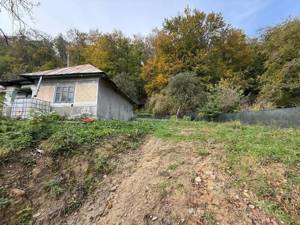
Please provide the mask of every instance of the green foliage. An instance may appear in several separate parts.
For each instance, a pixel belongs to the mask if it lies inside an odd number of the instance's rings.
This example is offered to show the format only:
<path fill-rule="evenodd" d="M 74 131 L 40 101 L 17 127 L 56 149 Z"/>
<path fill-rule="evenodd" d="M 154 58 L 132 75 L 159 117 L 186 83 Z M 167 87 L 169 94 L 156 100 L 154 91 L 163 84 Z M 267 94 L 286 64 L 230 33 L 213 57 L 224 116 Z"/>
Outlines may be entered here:
<path fill-rule="evenodd" d="M 0 119 L 0 158 L 4 158 L 8 156 L 13 152 L 15 152 L 28 149 L 37 145 L 40 141 L 49 137 L 54 131 L 57 125 L 57 121 L 61 118 L 54 114 L 47 115 L 41 114 L 35 115 L 32 119 L 25 121 L 21 121 L 5 119 Z"/>
<path fill-rule="evenodd" d="M 95 167 L 96 171 L 103 174 L 107 174 L 111 172 L 113 168 L 112 169 L 112 165 L 111 165 L 108 157 L 101 156 L 97 158 L 94 163 L 95 163 Z"/>
<path fill-rule="evenodd" d="M 32 209 L 28 207 L 26 208 L 25 208 L 21 210 L 17 213 L 17 220 L 16 224 L 19 225 L 31 225 L 32 223 Z"/>
<path fill-rule="evenodd" d="M 54 50 L 52 41 L 46 37 L 41 35 L 39 38 L 35 38 L 32 34 L 28 33 L 21 33 L 13 37 L 9 38 L 9 45 L 3 44 L 0 45 L 0 72 L 1 76 L 0 79 L 10 79 L 21 73 L 34 71 L 51 69 L 60 65 L 58 61 Z M 0 37 L 1 40 L 4 37 Z"/>
<path fill-rule="evenodd" d="M 202 216 L 201 217 L 202 221 L 206 224 L 209 225 L 213 225 L 218 224 L 217 219 L 216 221 L 215 215 L 211 212 L 206 210 Z"/>
<path fill-rule="evenodd" d="M 153 112 L 154 116 L 158 117 L 163 116 L 161 117 L 168 115 L 173 112 L 175 111 L 173 103 L 173 99 L 166 93 L 164 92 L 160 92 L 162 93 L 154 94 L 152 95 L 149 101 L 148 105 L 149 109 Z"/>
<path fill-rule="evenodd" d="M 281 221 L 285 222 L 283 223 L 286 224 L 291 225 L 296 224 L 296 222 L 291 216 L 284 212 L 284 210 L 279 207 L 276 203 L 269 201 L 260 201 L 259 203 L 258 201 L 258 206 L 266 211 L 270 215 L 275 217 Z"/>
<path fill-rule="evenodd" d="M 213 117 L 221 113 L 228 113 L 233 112 L 237 110 L 239 110 L 240 104 L 242 97 L 242 93 L 238 87 L 234 86 L 227 81 L 229 80 L 221 80 L 218 84 L 212 88 L 211 89 L 208 95 L 208 98 L 206 104 L 199 110 L 205 115 L 211 117 Z"/>
<path fill-rule="evenodd" d="M 0 209 L 3 209 L 8 206 L 15 201 L 14 200 L 14 199 L 10 197 L 5 188 L 4 190 L 4 187 L 0 187 Z"/>
<path fill-rule="evenodd" d="M 263 35 L 263 52 L 266 56 L 265 66 L 266 70 L 261 77 L 262 89 L 260 94 L 260 98 L 271 102 L 280 107 L 285 106 L 300 106 L 300 79 L 299 81 L 300 73 L 300 52 L 295 50 L 300 48 L 300 20 L 296 18 L 285 22 L 279 25 L 265 31 Z"/>
<path fill-rule="evenodd" d="M 129 135 L 139 137 L 152 131 L 154 126 L 152 122 L 147 122 L 141 123 L 137 121 L 124 122 L 120 121 L 97 121 L 91 124 L 87 124 L 77 121 L 66 121 L 55 114 L 46 115 L 40 114 L 42 115 L 37 115 L 30 120 L 22 121 L 6 119 L 0 119 L 0 158 L 5 158 L 15 152 L 26 150 L 39 146 L 48 153 L 51 154 L 69 153 L 74 152 L 80 147 L 84 146 L 89 147 L 101 142 L 103 137 L 114 135 Z"/>
<path fill-rule="evenodd" d="M 205 89 L 203 84 L 199 78 L 195 73 L 187 72 L 183 73 L 180 73 L 171 78 L 171 79 L 167 87 L 167 91 L 170 96 L 170 97 L 174 98 L 174 102 L 178 108 L 181 112 L 185 113 L 194 111 L 202 105 L 206 100 L 206 96 Z"/>
<path fill-rule="evenodd" d="M 56 179 L 52 180 L 51 180 L 46 184 L 45 189 L 50 195 L 54 197 L 58 197 L 63 194 L 65 190 L 64 189 L 63 187 L 62 189 L 61 182 L 58 180 L 54 180 Z"/>

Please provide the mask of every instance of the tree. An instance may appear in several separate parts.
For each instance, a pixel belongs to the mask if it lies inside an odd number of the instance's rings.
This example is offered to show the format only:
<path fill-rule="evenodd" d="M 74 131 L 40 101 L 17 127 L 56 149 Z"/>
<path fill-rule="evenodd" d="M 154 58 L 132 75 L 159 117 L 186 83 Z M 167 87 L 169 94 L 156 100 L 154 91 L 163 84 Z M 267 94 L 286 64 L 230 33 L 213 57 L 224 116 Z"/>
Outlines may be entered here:
<path fill-rule="evenodd" d="M 221 14 L 211 13 L 207 14 L 198 10 L 192 10 L 186 8 L 183 14 L 165 20 L 162 29 L 155 32 L 151 38 L 152 50 L 153 53 L 143 68 L 142 76 L 146 83 L 145 89 L 149 95 L 158 92 L 167 86 L 170 79 L 173 75 L 185 71 L 191 71 L 196 72 L 203 82 L 207 84 L 215 84 L 221 79 L 231 79 L 239 84 L 245 90 L 249 87 L 248 74 L 244 73 L 248 65 L 254 62 L 255 56 L 255 52 L 245 34 L 240 30 L 234 29 L 225 23 Z"/>
<path fill-rule="evenodd" d="M 199 107 L 203 105 L 206 100 L 206 95 L 204 86 L 202 82 L 196 74 L 192 72 L 183 72 L 185 73 L 180 73 L 171 78 L 169 83 L 167 87 L 167 92 L 174 100 L 174 102 L 177 107 L 177 114 L 176 112 L 177 118 L 181 113 L 181 112 L 185 113 L 190 112 L 195 112 Z"/>
<path fill-rule="evenodd" d="M 18 24 L 21 26 L 27 25 L 26 24 L 23 18 L 26 15 L 31 17 L 33 8 L 39 5 L 39 2 L 34 1 L 30 0 L 0 0 L 0 12 L 3 11 L 5 11 L 13 18 L 14 22 L 20 23 Z M 0 26 L 0 33 L 2 33 L 7 44 L 8 44 L 8 38 L 2 28 Z"/>
<path fill-rule="evenodd" d="M 266 55 L 265 70 L 260 79 L 262 85 L 260 95 L 260 99 L 269 101 L 278 107 L 283 107 L 300 106 L 300 27 L 300 19 L 295 18 L 272 28 L 266 30 L 263 35 L 263 53 Z"/>
<path fill-rule="evenodd" d="M 44 70 L 51 69 L 55 67 L 59 66 L 59 62 L 57 58 L 56 52 L 54 50 L 53 43 L 50 38 L 48 38 L 44 35 L 39 37 L 38 39 L 31 37 L 29 33 L 20 33 L 13 37 L 9 37 L 9 45 L 0 45 L 0 79 L 10 79 L 15 78 L 18 74 L 40 70 Z"/>
<path fill-rule="evenodd" d="M 54 45 L 55 49 L 57 52 L 60 62 L 61 65 L 65 66 L 67 65 L 68 49 L 68 43 L 64 38 L 62 34 L 59 34 L 54 40 Z"/>
<path fill-rule="evenodd" d="M 132 38 L 126 37 L 121 31 L 113 31 L 115 32 L 105 34 L 99 33 L 92 36 L 88 35 L 89 43 L 84 50 L 84 57 L 86 62 L 91 63 L 107 73 L 110 77 L 117 82 L 118 86 L 133 98 L 140 101 L 145 98 L 144 87 L 144 82 L 141 78 L 140 74 L 141 74 L 142 63 L 147 60 L 147 54 L 146 46 L 142 38 L 136 36 Z"/>
<path fill-rule="evenodd" d="M 211 87 L 208 94 L 207 101 L 204 105 L 200 110 L 204 115 L 208 116 L 213 117 L 221 113 L 228 113 L 233 112 L 237 110 L 239 110 L 241 100 L 243 96 L 242 92 L 240 87 L 234 84 L 233 84 L 228 80 L 221 80 L 218 84 Z"/>

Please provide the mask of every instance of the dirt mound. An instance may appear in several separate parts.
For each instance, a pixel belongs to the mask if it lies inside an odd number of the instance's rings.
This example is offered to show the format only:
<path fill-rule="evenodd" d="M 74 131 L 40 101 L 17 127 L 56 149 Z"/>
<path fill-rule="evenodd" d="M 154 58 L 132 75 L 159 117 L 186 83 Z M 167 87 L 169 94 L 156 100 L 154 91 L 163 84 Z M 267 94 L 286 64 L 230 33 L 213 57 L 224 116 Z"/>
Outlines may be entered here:
<path fill-rule="evenodd" d="M 278 224 L 275 220 L 267 216 L 251 203 L 251 193 L 237 190 L 230 186 L 230 176 L 224 172 L 223 163 L 223 146 L 215 143 L 211 140 L 204 144 L 188 142 L 163 141 L 155 138 L 150 138 L 139 151 L 126 157 L 112 175 L 105 178 L 102 184 L 88 200 L 78 212 L 65 220 L 67 224 L 104 224 L 109 225 L 120 224 L 124 225 L 155 224 L 259 224 Z"/>
<path fill-rule="evenodd" d="M 14 198 L 13 202 L 7 206 L 1 208 L 0 218 L 3 224 L 29 224 L 30 220 L 35 224 L 67 224 L 71 225 L 84 224 L 114 225 L 189 224 L 203 225 L 208 224 L 279 224 L 276 220 L 264 214 L 262 210 L 255 206 L 255 195 L 248 190 L 240 190 L 232 186 L 234 177 L 226 170 L 225 156 L 222 144 L 215 143 L 211 138 L 205 142 L 179 142 L 148 137 L 140 149 L 136 149 L 136 140 L 130 141 L 126 138 L 119 138 L 104 141 L 102 145 L 92 150 L 87 149 L 80 154 L 55 158 L 47 157 L 35 152 L 28 152 L 17 160 L 1 167 L 1 191 L 6 190 L 5 199 Z"/>

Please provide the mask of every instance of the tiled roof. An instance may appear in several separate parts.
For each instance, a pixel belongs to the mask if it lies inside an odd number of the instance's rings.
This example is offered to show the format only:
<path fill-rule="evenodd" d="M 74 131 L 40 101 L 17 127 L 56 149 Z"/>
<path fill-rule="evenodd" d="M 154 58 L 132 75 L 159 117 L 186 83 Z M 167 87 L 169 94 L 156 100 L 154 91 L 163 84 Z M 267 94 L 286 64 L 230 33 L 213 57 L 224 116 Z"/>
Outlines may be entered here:
<path fill-rule="evenodd" d="M 78 74 L 85 74 L 98 73 L 102 73 L 104 72 L 100 70 L 94 66 L 90 64 L 83 64 L 85 65 L 81 65 L 75 66 L 62 68 L 49 70 L 44 71 L 40 71 L 31 73 L 27 73 L 20 75 L 23 76 L 44 76 L 59 75 Z"/>

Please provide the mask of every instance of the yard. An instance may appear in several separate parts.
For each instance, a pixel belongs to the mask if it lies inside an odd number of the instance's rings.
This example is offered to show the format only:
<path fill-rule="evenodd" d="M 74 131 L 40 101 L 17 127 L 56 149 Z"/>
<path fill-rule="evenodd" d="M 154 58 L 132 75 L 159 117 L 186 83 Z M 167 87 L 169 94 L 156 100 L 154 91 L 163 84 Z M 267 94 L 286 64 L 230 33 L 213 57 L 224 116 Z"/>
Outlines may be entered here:
<path fill-rule="evenodd" d="M 41 116 L 29 121 L 0 120 L 0 155 L 1 159 L 0 172 L 0 220 L 7 224 L 29 224 L 33 221 L 49 224 L 136 224 L 295 224 L 300 220 L 299 210 L 300 200 L 300 129 L 279 129 L 261 126 L 242 125 L 237 122 L 224 124 L 178 120 L 137 120 L 128 122 L 102 121 L 86 124 L 79 121 L 65 121 L 54 115 L 50 117 Z"/>

